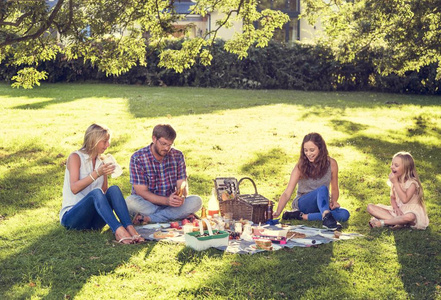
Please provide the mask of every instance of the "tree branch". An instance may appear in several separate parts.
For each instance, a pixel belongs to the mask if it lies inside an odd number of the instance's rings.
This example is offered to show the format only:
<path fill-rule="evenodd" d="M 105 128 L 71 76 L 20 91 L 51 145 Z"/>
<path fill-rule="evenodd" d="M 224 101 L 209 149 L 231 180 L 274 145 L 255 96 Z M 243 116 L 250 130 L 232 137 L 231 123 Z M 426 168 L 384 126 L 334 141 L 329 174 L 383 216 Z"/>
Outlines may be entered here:
<path fill-rule="evenodd" d="M 4 46 L 9 45 L 31 39 L 35 39 L 42 35 L 51 25 L 54 21 L 54 20 L 58 13 L 64 1 L 65 0 L 58 0 L 57 4 L 56 5 L 52 11 L 48 19 L 42 27 L 38 29 L 35 33 L 16 38 L 10 39 L 6 39 L 4 42 L 0 43 L 0 47 Z"/>

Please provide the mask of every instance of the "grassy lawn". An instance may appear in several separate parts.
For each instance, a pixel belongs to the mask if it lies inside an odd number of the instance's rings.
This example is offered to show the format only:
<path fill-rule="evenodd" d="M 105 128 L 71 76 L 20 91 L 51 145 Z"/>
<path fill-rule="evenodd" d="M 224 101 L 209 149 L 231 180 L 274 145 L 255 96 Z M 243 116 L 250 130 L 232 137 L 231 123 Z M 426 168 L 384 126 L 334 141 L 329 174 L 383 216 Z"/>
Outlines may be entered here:
<path fill-rule="evenodd" d="M 232 299 L 441 299 L 441 158 L 441 97 L 363 93 L 340 93 L 285 91 L 257 91 L 183 88 L 159 88 L 89 84 L 48 84 L 29 91 L 11 89 L 8 85 L 0 84 L 0 299 L 151 299 L 227 298 Z M 152 127 L 158 123 L 171 123 L 179 134 L 174 145 L 186 155 L 191 193 L 199 194 L 208 202 L 214 178 L 229 176 L 237 177 L 250 176 L 255 180 L 259 193 L 276 201 L 287 184 L 291 170 L 298 158 L 303 135 L 313 131 L 321 133 L 327 142 L 330 154 L 338 160 L 340 172 L 340 204 L 351 212 L 351 218 L 344 226 L 344 231 L 361 233 L 365 237 L 322 245 L 316 248 L 296 248 L 250 255 L 233 255 L 214 250 L 196 252 L 181 245 L 151 242 L 141 245 L 121 246 L 112 243 L 113 235 L 108 226 L 101 232 L 85 232 L 67 231 L 59 223 L 58 215 L 62 200 L 62 187 L 66 157 L 80 147 L 85 129 L 93 122 L 105 123 L 115 132 L 109 150 L 123 167 L 124 175 L 109 182 L 119 185 L 126 196 L 130 193 L 128 167 L 130 156 L 134 151 L 150 143 Z M 386 182 L 392 155 L 401 150 L 412 152 L 424 187 L 430 223 L 427 231 L 378 229 L 370 230 L 365 209 L 368 203 L 389 203 L 389 189 Z M 252 192 L 247 185 L 240 188 L 243 193 Z M 320 227 L 319 222 L 307 224 Z"/>

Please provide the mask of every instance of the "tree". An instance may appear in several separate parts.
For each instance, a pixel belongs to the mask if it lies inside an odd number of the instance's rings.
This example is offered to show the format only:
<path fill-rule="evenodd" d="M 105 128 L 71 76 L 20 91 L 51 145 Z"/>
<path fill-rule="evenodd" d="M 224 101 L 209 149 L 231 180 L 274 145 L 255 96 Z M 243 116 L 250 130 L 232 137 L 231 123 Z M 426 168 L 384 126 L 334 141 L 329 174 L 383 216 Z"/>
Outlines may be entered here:
<path fill-rule="evenodd" d="M 205 32 L 203 36 L 185 40 L 179 50 L 166 49 L 167 41 L 176 30 L 173 24 L 184 16 L 178 14 L 174 7 L 175 0 L 58 0 L 51 6 L 47 0 L 0 0 L 0 62 L 22 67 L 13 78 L 13 87 L 31 88 L 47 77 L 47 72 L 38 68 L 42 61 L 54 60 L 60 54 L 67 59 L 81 58 L 91 63 L 106 74 L 118 76 L 136 65 L 146 65 L 147 48 L 161 51 L 159 66 L 173 69 L 178 72 L 191 67 L 198 60 L 205 65 L 209 65 L 211 60 L 210 47 L 215 41 L 219 28 L 232 26 L 234 20 L 241 20 L 243 24 L 242 32 L 237 34 L 230 40 L 225 43 L 225 50 L 237 54 L 239 58 L 247 57 L 247 48 L 254 44 L 260 47 L 266 46 L 272 37 L 274 30 L 281 27 L 289 20 L 288 16 L 279 11 L 268 9 L 257 11 L 257 0 L 197 0 L 191 8 L 191 13 L 206 16 L 214 11 L 221 12 L 226 16 L 210 31 Z M 259 23 L 258 29 L 253 25 Z"/>
<path fill-rule="evenodd" d="M 408 71 L 418 71 L 421 67 L 433 64 L 437 65 L 437 80 L 441 79 L 441 0 L 388 0 L 384 1 L 372 0 L 304 0 L 307 7 L 303 16 L 313 23 L 320 17 L 325 29 L 326 34 L 322 42 L 332 48 L 339 59 L 344 62 L 351 62 L 358 56 L 367 53 L 373 54 L 373 59 L 379 73 L 385 75 L 395 72 L 400 75 L 404 75 Z"/>

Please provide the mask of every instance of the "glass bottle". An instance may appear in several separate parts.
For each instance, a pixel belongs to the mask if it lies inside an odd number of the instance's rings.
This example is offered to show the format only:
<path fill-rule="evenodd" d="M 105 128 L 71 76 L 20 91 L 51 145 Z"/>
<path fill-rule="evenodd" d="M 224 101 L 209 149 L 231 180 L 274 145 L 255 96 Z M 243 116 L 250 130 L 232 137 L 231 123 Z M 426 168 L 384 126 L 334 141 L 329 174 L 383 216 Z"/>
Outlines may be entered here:
<path fill-rule="evenodd" d="M 216 214 L 219 214 L 219 203 L 216 197 L 216 192 L 214 188 L 212 190 L 211 196 L 208 203 L 208 215 L 213 216 Z"/>

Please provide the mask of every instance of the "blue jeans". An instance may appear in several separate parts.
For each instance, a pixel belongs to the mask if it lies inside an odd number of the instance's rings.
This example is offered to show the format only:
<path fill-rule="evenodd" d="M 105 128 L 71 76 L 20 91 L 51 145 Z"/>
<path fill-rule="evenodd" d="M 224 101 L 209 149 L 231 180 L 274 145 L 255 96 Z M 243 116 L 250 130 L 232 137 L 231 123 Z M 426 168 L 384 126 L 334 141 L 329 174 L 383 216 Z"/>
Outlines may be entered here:
<path fill-rule="evenodd" d="M 341 221 L 343 222 L 348 220 L 350 215 L 346 209 L 342 208 L 338 208 L 331 210 L 329 206 L 329 192 L 327 186 L 322 186 L 304 195 L 299 198 L 298 203 L 299 210 L 305 214 L 308 214 L 308 220 L 313 221 L 322 220 L 322 216 L 324 211 L 329 210 L 337 221 Z"/>
<path fill-rule="evenodd" d="M 175 207 L 158 205 L 154 204 L 140 196 L 135 194 L 132 194 L 126 198 L 127 205 L 129 210 L 130 214 L 134 215 L 138 213 L 149 217 L 151 222 L 154 223 L 167 222 L 171 220 L 176 220 L 185 218 L 189 215 L 196 212 L 200 209 L 202 205 L 202 201 L 199 196 L 193 195 L 186 197 L 184 203 L 179 207 Z"/>
<path fill-rule="evenodd" d="M 62 216 L 61 224 L 68 229 L 84 230 L 85 229 L 102 229 L 107 223 L 114 233 L 121 226 L 127 227 L 132 224 L 125 200 L 118 186 L 111 186 L 104 195 L 102 189 L 95 189 L 90 192 L 81 200 Z M 120 221 L 116 219 L 114 212 L 115 212 Z"/>

